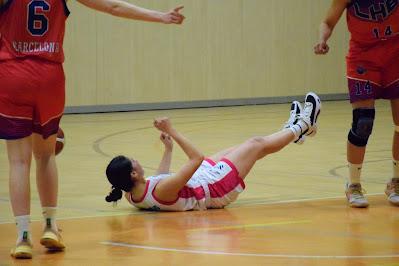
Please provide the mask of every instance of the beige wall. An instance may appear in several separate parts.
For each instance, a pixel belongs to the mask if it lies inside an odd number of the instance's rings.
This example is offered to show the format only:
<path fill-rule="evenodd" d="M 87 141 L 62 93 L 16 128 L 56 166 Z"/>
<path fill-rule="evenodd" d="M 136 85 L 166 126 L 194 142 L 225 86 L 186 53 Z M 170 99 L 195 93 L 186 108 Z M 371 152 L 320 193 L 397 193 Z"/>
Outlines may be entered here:
<path fill-rule="evenodd" d="M 338 25 L 330 45 L 331 49 L 329 56 L 319 57 L 313 55 L 312 48 L 317 38 L 318 26 L 330 3 L 329 0 L 148 0 L 130 1 L 148 8 L 166 10 L 179 4 L 185 5 L 184 13 L 187 18 L 183 26 L 166 25 L 125 20 L 94 12 L 73 1 L 68 4 L 72 12 L 68 22 L 65 44 L 67 84 L 67 106 L 72 106 L 125 104 L 245 98 L 269 97 L 299 95 L 311 89 L 323 94 L 346 93 L 344 60 L 347 47 L 348 35 L 346 31 L 344 17 Z"/>

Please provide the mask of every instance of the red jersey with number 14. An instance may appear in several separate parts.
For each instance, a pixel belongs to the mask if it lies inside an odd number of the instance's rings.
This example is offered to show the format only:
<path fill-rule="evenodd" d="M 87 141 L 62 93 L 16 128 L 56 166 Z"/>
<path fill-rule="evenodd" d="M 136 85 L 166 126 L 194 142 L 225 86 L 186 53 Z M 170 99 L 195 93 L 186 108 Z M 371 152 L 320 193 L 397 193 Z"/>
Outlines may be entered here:
<path fill-rule="evenodd" d="M 386 40 L 395 37 L 399 37 L 399 0 L 354 0 L 347 6 L 347 20 L 348 28 L 351 34 L 351 41 L 358 44 L 372 44 L 382 40 Z"/>
<path fill-rule="evenodd" d="M 64 61 L 63 46 L 63 42 L 65 30 L 65 23 L 69 13 L 66 5 L 65 0 L 9 0 L 6 5 L 0 9 L 0 61 L 9 59 L 31 57 L 39 58 L 54 62 L 62 63 Z"/>

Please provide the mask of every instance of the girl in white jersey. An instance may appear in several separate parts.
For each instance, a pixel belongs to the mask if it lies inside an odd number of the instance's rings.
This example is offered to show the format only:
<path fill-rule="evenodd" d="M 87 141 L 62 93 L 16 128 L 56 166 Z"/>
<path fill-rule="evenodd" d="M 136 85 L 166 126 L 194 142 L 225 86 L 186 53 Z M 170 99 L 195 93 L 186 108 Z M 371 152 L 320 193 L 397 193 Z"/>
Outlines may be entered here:
<path fill-rule="evenodd" d="M 175 129 L 168 118 L 159 118 L 154 120 L 154 127 L 161 131 L 161 140 L 165 146 L 165 151 L 157 171 L 156 175 L 145 178 L 143 169 L 137 160 L 131 159 L 124 156 L 118 156 L 112 159 L 106 170 L 107 177 L 112 186 L 112 190 L 106 198 L 106 202 L 115 202 L 122 198 L 122 190 L 126 192 L 125 197 L 133 205 L 140 209 L 170 211 L 203 210 L 214 208 L 222 208 L 235 200 L 245 187 L 244 179 L 254 165 L 256 161 L 270 154 L 280 150 L 291 142 L 297 142 L 305 136 L 313 136 L 316 132 L 316 122 L 320 112 L 321 104 L 319 97 L 314 93 L 307 93 L 303 110 L 299 102 L 292 102 L 290 117 L 282 130 L 269 136 L 254 137 L 241 144 L 222 151 L 208 158 L 204 158 L 203 154 L 186 138 Z M 179 145 L 188 157 L 188 161 L 174 174 L 169 172 L 172 154 L 172 139 Z"/>

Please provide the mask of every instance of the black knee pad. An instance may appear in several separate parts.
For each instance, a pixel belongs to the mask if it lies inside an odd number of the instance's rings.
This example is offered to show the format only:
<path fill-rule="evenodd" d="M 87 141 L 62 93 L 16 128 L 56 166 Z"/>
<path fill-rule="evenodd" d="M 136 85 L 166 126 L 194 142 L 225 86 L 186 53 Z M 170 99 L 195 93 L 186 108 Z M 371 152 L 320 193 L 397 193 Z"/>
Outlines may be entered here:
<path fill-rule="evenodd" d="M 349 142 L 358 147 L 363 147 L 367 145 L 368 139 L 372 132 L 374 119 L 375 119 L 375 108 L 359 108 L 353 110 L 353 118 L 352 127 L 348 134 L 348 138 Z"/>

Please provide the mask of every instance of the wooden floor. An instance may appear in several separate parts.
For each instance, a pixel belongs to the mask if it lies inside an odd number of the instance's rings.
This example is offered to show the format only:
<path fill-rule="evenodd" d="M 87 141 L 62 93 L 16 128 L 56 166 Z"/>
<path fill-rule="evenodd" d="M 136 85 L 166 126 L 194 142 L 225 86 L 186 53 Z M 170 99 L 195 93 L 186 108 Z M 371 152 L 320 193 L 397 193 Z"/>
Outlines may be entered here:
<path fill-rule="evenodd" d="M 9 250 L 15 242 L 15 226 L 9 202 L 7 173 L 8 169 L 4 142 L 0 142 L 0 265 L 119 265 L 123 263 L 146 265 L 387 265 L 399 265 L 399 209 L 388 204 L 383 193 L 386 181 L 391 177 L 391 146 L 393 126 L 388 102 L 379 102 L 373 135 L 370 139 L 363 172 L 363 184 L 368 194 L 371 205 L 369 209 L 351 209 L 346 204 L 343 189 L 347 173 L 345 149 L 346 137 L 351 120 L 351 110 L 348 102 L 325 102 L 320 119 L 318 135 L 301 146 L 291 145 L 279 153 L 270 156 L 259 162 L 246 179 L 247 188 L 237 201 L 224 210 L 178 213 L 157 213 L 138 211 L 122 200 L 116 208 L 104 201 L 104 197 L 110 189 L 104 174 L 105 166 L 111 157 L 120 153 L 130 155 L 140 160 L 148 174 L 152 174 L 160 159 L 162 150 L 157 131 L 152 128 L 152 117 L 169 115 L 176 127 L 199 146 L 207 155 L 242 141 L 251 136 L 269 134 L 279 129 L 288 116 L 289 104 L 277 105 L 141 112 L 85 115 L 66 115 L 62 121 L 62 127 L 66 133 L 67 143 L 64 151 L 58 157 L 60 175 L 59 224 L 63 231 L 67 249 L 64 253 L 47 254 L 38 242 L 42 226 L 40 204 L 32 175 L 32 223 L 34 242 L 34 259 L 27 261 L 15 261 L 9 257 Z M 172 167 L 174 171 L 186 159 L 176 145 Z"/>

